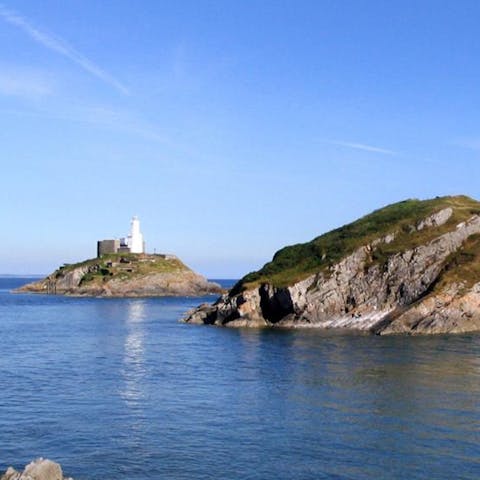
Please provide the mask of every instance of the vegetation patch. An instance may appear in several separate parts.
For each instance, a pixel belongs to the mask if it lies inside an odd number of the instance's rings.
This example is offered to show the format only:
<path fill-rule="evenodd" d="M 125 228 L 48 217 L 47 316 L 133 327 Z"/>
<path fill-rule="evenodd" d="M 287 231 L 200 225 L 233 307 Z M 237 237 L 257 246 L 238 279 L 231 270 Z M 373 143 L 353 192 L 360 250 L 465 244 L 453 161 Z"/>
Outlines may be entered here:
<path fill-rule="evenodd" d="M 80 281 L 80 286 L 89 283 L 101 283 L 114 277 L 126 281 L 133 278 L 155 274 L 170 273 L 178 273 L 190 271 L 178 258 L 161 255 L 133 254 L 108 254 L 98 258 L 86 260 L 80 263 L 65 265 L 55 272 L 56 279 L 79 268 L 87 268 L 87 271 Z"/>
<path fill-rule="evenodd" d="M 370 244 L 374 240 L 395 232 L 395 240 L 388 244 L 379 244 L 372 252 L 372 263 L 382 263 L 391 255 L 426 243 L 441 234 L 453 230 L 459 222 L 468 220 L 472 215 L 480 213 L 480 203 L 466 196 L 455 196 L 451 197 L 439 197 L 429 200 L 412 199 L 399 202 L 375 211 L 354 222 L 331 231 L 314 239 L 309 242 L 286 247 L 275 253 L 274 258 L 258 271 L 250 273 L 237 283 L 231 291 L 232 296 L 244 290 L 257 287 L 263 283 L 269 283 L 279 288 L 291 285 L 315 273 L 323 272 L 362 246 Z M 444 225 L 437 227 L 427 227 L 417 232 L 416 226 L 423 219 L 448 207 L 453 208 L 453 214 Z"/>
<path fill-rule="evenodd" d="M 438 283 L 435 290 L 441 290 L 450 284 L 454 283 L 463 284 L 464 289 L 470 288 L 476 283 L 480 281 L 480 234 L 470 236 L 460 249 L 449 256 L 446 261 Z"/>

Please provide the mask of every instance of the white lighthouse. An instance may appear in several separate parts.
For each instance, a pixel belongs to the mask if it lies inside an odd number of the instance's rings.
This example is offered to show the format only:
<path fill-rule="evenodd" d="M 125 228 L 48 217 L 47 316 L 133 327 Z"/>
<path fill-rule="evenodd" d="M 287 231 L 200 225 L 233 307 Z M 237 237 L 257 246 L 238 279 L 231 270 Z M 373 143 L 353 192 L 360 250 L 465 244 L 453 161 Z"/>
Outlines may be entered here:
<path fill-rule="evenodd" d="M 97 257 L 99 258 L 106 254 L 129 253 L 141 254 L 145 252 L 145 243 L 143 237 L 143 235 L 140 230 L 140 223 L 138 217 L 134 216 L 131 220 L 130 232 L 128 236 L 122 238 L 102 240 L 97 241 Z"/>
<path fill-rule="evenodd" d="M 131 253 L 144 253 L 144 243 L 143 236 L 140 230 L 140 222 L 137 216 L 134 216 L 131 221 L 131 225 L 130 232 L 127 238 L 127 244 L 129 248 Z"/>

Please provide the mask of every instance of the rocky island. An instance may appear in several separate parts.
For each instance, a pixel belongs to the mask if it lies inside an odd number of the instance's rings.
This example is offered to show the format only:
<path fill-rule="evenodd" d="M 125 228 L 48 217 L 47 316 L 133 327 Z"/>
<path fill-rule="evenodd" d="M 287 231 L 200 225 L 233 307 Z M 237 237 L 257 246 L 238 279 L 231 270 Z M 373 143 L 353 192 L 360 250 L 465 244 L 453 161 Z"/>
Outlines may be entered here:
<path fill-rule="evenodd" d="M 189 312 L 184 321 L 189 323 L 236 327 L 306 327 L 352 329 L 379 334 L 423 334 L 480 331 L 480 203 L 466 196 L 436 197 L 431 200 L 406 200 L 378 210 L 352 223 L 320 236 L 307 243 L 285 247 L 276 253 L 271 261 L 258 271 L 249 274 L 239 281 L 230 292 L 220 297 L 213 305 L 205 304 Z"/>
<path fill-rule="evenodd" d="M 196 273 L 189 268 L 174 255 L 123 253 L 103 254 L 100 258 L 90 259 L 80 263 L 64 265 L 43 279 L 26 285 L 18 289 L 17 292 L 25 292 L 64 295 L 79 296 L 134 297 L 169 296 L 197 296 L 222 293 L 222 289 L 218 284 L 209 282 L 202 276 Z"/>

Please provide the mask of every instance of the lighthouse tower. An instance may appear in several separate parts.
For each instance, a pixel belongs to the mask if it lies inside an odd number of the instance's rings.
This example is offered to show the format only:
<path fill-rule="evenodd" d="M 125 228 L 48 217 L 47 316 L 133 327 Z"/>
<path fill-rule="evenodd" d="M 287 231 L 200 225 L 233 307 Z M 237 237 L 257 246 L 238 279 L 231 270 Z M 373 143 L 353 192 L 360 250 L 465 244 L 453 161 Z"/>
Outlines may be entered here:
<path fill-rule="evenodd" d="M 134 216 L 131 221 L 131 225 L 130 232 L 127 238 L 127 244 L 130 249 L 130 253 L 144 253 L 144 243 L 143 236 L 140 230 L 140 222 L 137 216 Z"/>

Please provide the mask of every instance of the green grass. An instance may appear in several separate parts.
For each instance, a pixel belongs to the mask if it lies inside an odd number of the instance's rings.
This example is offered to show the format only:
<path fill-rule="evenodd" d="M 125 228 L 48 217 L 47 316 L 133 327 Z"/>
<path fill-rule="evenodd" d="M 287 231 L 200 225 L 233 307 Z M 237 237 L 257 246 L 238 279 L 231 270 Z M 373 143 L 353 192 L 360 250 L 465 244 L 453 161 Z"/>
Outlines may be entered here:
<path fill-rule="evenodd" d="M 480 280 L 480 234 L 476 234 L 468 238 L 460 249 L 449 256 L 445 263 L 443 271 L 440 276 L 440 280 L 436 286 L 436 290 L 441 290 L 446 286 L 455 283 L 463 284 L 464 288 L 466 289 L 471 287 Z"/>
<path fill-rule="evenodd" d="M 277 287 L 285 287 L 303 279 L 312 274 L 324 271 L 360 247 L 369 243 L 375 239 L 395 232 L 395 241 L 387 245 L 383 244 L 375 250 L 372 262 L 383 262 L 390 255 L 416 246 L 426 242 L 442 233 L 453 229 L 459 223 L 480 212 L 480 203 L 466 196 L 456 196 L 454 197 L 439 197 L 429 200 L 412 199 L 393 204 L 375 211 L 354 222 L 331 231 L 314 239 L 309 242 L 286 247 L 275 253 L 273 259 L 262 268 L 245 276 L 231 291 L 232 295 L 249 288 L 253 288 L 263 283 L 269 283 Z M 419 232 L 412 232 L 412 227 L 426 217 L 450 206 L 455 211 L 446 224 L 437 228 L 426 228 Z"/>
<path fill-rule="evenodd" d="M 56 278 L 62 277 L 68 272 L 81 267 L 90 267 L 91 271 L 86 273 L 81 280 L 80 285 L 88 283 L 100 283 L 106 280 L 114 277 L 123 280 L 128 280 L 137 276 L 144 276 L 159 273 L 167 273 L 184 272 L 190 270 L 179 259 L 173 258 L 166 259 L 161 255 L 155 255 L 120 253 L 118 254 L 110 254 L 104 255 L 100 258 L 89 259 L 75 264 L 69 264 L 59 268 L 54 274 Z M 119 261 L 123 258 L 123 262 Z"/>

